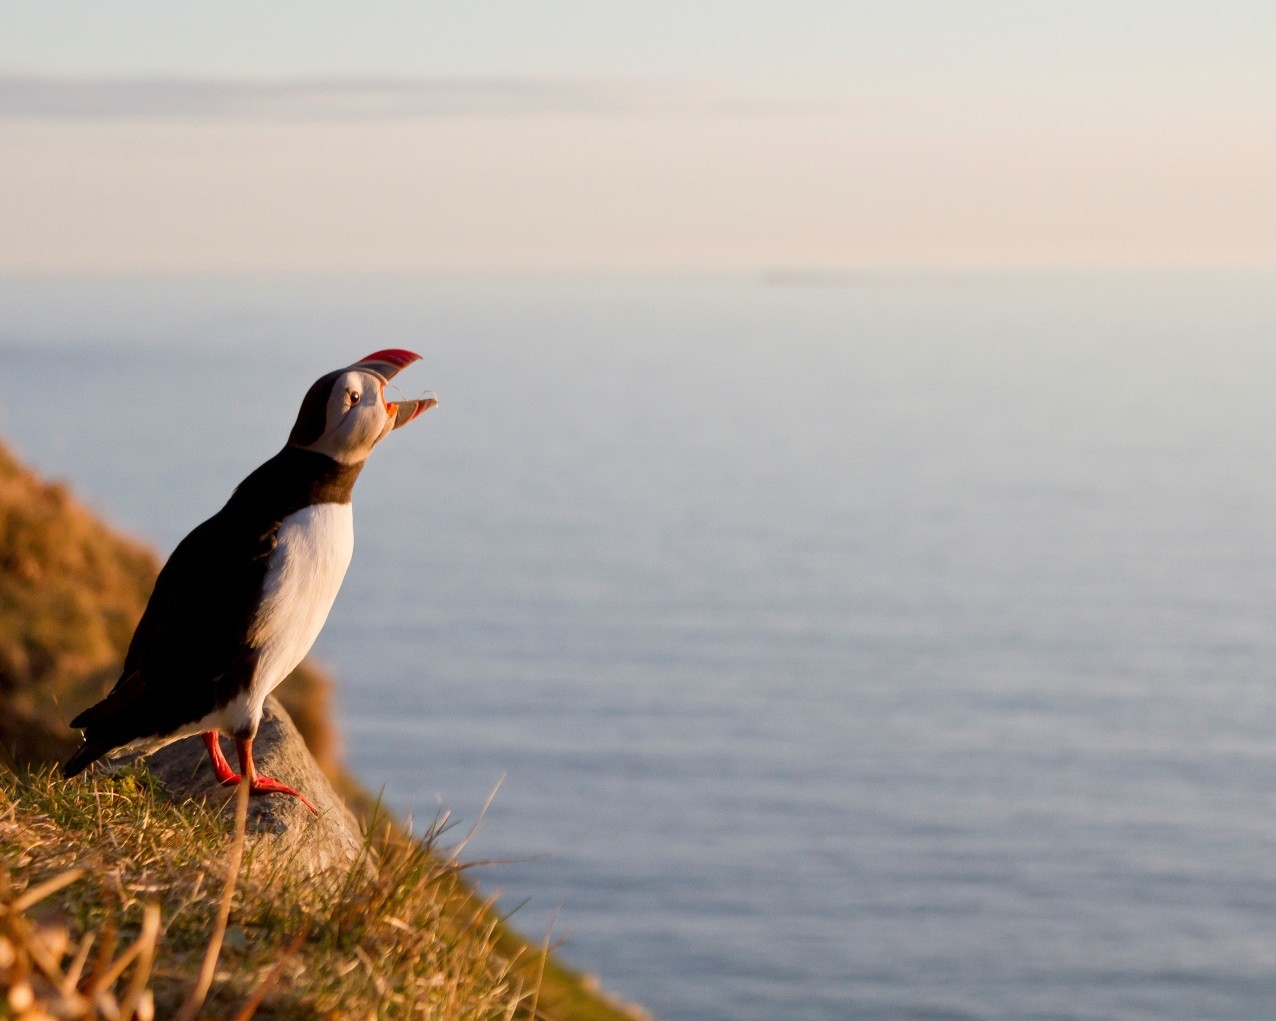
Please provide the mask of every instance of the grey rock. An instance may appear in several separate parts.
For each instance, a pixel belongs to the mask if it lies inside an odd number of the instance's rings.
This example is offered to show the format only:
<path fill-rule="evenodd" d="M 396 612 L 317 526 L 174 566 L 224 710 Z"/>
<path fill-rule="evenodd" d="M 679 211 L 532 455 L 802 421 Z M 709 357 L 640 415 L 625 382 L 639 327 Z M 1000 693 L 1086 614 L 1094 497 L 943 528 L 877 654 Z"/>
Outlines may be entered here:
<path fill-rule="evenodd" d="M 305 794 L 319 811 L 316 816 L 297 798 L 277 793 L 252 795 L 247 816 L 248 854 L 272 867 L 285 868 L 310 878 L 343 879 L 356 863 L 369 870 L 374 868 L 359 824 L 319 768 L 292 721 L 273 696 L 266 701 L 260 726 L 252 747 L 257 773 L 270 776 Z M 197 735 L 167 745 L 148 756 L 130 756 L 127 761 L 145 765 L 171 799 L 178 801 L 195 798 L 220 806 L 230 829 L 234 821 L 236 788 L 221 786 L 216 780 L 202 739 Z M 232 767 L 239 771 L 233 743 L 222 739 L 223 751 Z"/>

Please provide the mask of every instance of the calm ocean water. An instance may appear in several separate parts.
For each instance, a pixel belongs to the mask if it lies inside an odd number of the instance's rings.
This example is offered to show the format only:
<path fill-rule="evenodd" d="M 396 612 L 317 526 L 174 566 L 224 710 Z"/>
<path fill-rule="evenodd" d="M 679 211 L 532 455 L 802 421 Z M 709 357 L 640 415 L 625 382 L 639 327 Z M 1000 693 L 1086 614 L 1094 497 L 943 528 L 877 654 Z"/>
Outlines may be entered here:
<path fill-rule="evenodd" d="M 1270 276 L 869 279 L 831 286 L 735 281 L 410 280 L 0 280 L 0 435 L 121 525 L 166 549 L 221 504 L 237 480 L 282 445 L 301 395 L 314 377 L 383 345 L 417 348 L 426 359 L 401 379 L 405 393 L 436 389 L 443 405 L 378 449 L 356 492 L 356 560 L 316 653 L 337 673 L 350 764 L 394 806 L 428 819 L 440 803 L 472 823 L 492 786 L 506 777 L 468 854 L 521 860 L 479 874 L 535 937 L 555 914 L 566 957 L 665 1019 L 1254 1019 L 1276 1015 L 1276 405 L 1276 289 Z"/>

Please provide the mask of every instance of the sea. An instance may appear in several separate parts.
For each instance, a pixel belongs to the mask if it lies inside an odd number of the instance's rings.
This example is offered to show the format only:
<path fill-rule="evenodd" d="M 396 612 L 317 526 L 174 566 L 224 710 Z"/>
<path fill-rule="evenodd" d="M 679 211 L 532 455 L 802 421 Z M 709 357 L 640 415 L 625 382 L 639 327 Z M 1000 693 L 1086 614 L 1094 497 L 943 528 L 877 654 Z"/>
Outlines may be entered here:
<path fill-rule="evenodd" d="M 422 829 L 445 812 L 478 881 L 529 938 L 560 943 L 563 959 L 666 1021 L 1256 1020 L 1276 1015 L 1276 273 L 1220 271 L 1147 273 L 771 275 L 724 277 L 488 276 L 0 278 L 0 436 L 38 470 L 61 479 L 112 522 L 167 552 L 282 444 L 311 381 L 380 347 L 410 347 L 424 358 L 394 381 L 406 398 L 431 388 L 441 405 L 376 449 L 356 489 L 356 558 L 314 655 L 338 677 L 339 722 L 352 771 Z"/>

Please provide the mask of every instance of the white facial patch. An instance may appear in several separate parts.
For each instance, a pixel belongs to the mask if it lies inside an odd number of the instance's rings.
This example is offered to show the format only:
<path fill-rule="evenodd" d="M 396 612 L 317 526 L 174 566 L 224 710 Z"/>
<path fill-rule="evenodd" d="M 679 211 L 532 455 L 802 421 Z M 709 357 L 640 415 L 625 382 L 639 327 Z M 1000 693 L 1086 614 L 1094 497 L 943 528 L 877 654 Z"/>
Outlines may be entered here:
<path fill-rule="evenodd" d="M 371 373 L 351 370 L 344 373 L 333 383 L 326 411 L 325 434 L 307 448 L 326 454 L 343 463 L 353 464 L 365 460 L 373 448 L 393 427 L 393 419 L 387 410 L 383 394 L 384 381 Z"/>

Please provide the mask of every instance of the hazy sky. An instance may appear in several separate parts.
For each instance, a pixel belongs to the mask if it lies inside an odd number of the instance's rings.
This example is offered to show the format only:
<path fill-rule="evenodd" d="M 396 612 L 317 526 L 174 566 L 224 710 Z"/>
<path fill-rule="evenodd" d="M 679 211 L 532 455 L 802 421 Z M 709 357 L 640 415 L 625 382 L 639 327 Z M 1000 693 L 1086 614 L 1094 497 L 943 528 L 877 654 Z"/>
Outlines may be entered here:
<path fill-rule="evenodd" d="M 666 2 L 305 3 L 5 2 L 0 12 L 0 268 L 11 271 L 549 269 L 749 270 L 774 267 L 975 266 L 1276 263 L 1276 9 L 1272 3 L 1004 3 Z"/>

